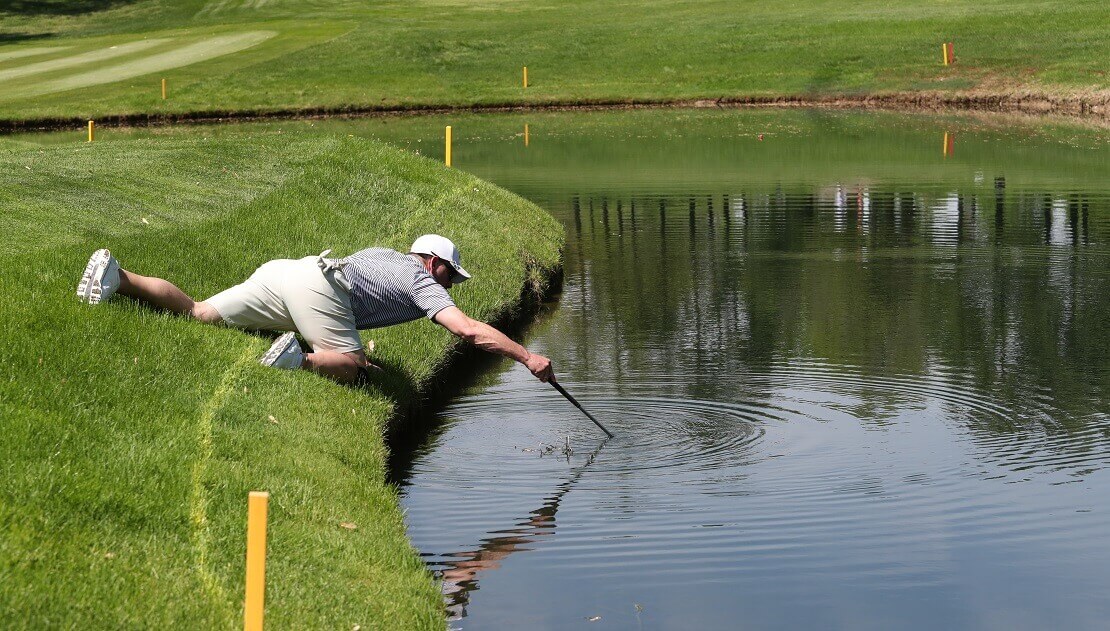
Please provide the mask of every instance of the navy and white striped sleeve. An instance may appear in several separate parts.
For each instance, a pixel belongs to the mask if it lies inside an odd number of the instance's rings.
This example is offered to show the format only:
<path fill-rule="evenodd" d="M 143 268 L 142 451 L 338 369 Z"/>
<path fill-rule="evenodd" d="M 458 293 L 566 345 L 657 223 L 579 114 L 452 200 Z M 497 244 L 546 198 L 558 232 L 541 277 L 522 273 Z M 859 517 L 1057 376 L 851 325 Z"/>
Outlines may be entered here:
<path fill-rule="evenodd" d="M 440 311 L 446 308 L 456 306 L 447 291 L 428 274 L 419 274 L 416 278 L 412 289 L 411 296 L 414 304 L 425 313 L 430 320 Z"/>

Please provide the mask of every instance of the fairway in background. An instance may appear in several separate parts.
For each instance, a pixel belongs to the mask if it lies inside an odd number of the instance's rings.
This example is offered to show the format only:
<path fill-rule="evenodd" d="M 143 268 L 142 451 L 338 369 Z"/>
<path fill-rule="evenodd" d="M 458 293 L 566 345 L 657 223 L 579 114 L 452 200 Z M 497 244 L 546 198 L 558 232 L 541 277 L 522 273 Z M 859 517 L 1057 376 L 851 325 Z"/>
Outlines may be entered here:
<path fill-rule="evenodd" d="M 585 4 L 546 0 L 524 4 L 490 0 L 371 4 L 351 0 L 281 1 L 143 0 L 73 15 L 8 9 L 0 15 L 0 70 L 48 60 L 24 55 L 24 49 L 70 47 L 43 55 L 58 59 L 91 52 L 85 42 L 102 47 L 124 44 L 139 36 L 201 39 L 219 34 L 274 31 L 280 34 L 255 46 L 175 70 L 175 98 L 165 104 L 142 85 L 142 74 L 94 85 L 53 76 L 50 97 L 13 84 L 0 102 L 0 120 L 101 115 L 318 108 L 379 108 L 646 100 L 843 96 L 901 93 L 970 94 L 1082 98 L 1091 103 L 1110 101 L 1110 29 L 1110 8 L 1103 0 L 1049 1 L 956 0 L 927 10 L 907 0 L 878 5 L 834 0 L 799 5 L 711 0 L 690 5 L 655 0 L 633 4 L 602 0 Z M 946 67 L 939 62 L 937 44 L 959 41 L 960 63 Z M 522 63 L 544 79 L 522 91 Z M 145 70 L 138 54 L 130 73 Z M 145 67 L 151 73 L 166 61 Z"/>
<path fill-rule="evenodd" d="M 276 35 L 274 31 L 251 31 L 242 33 L 215 36 L 192 43 L 178 46 L 160 53 L 145 56 L 125 62 L 105 67 L 95 65 L 83 66 L 81 72 L 9 91 L 9 98 L 42 95 L 82 87 L 104 84 L 189 65 L 217 57 L 241 51 L 256 45 Z M 96 69 L 83 70 L 90 66 Z"/>

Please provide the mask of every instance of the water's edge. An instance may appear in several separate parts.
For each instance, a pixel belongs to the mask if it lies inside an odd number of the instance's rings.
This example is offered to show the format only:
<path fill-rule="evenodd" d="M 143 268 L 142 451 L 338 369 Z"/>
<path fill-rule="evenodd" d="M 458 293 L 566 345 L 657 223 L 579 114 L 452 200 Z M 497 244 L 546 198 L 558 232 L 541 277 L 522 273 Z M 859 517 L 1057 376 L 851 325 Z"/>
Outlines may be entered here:
<path fill-rule="evenodd" d="M 970 111 L 1060 116 L 1098 123 L 1110 122 L 1110 91 L 1095 91 L 1084 95 L 1043 92 L 985 93 L 974 92 L 960 93 L 910 92 L 830 95 L 728 96 L 693 99 L 587 99 L 533 103 L 515 102 L 497 102 L 463 105 L 437 104 L 417 104 L 390 106 L 356 105 L 325 107 L 225 110 L 204 110 L 171 114 L 110 114 L 96 117 L 97 125 L 103 127 L 141 127 L 188 123 L 202 124 L 301 119 L 346 118 L 463 112 L 511 112 L 624 109 L 643 108 L 733 108 L 756 107 L 860 109 L 911 111 Z M 71 129 L 85 125 L 87 117 L 45 117 L 39 118 L 0 120 L 0 134 Z"/>
<path fill-rule="evenodd" d="M 405 477 L 416 447 L 423 443 L 434 429 L 434 413 L 450 401 L 452 397 L 466 387 L 476 374 L 482 373 L 501 358 L 457 340 L 423 386 L 410 397 L 398 401 L 393 414 L 387 424 L 385 441 L 389 456 L 387 479 L 394 483 Z M 563 251 L 561 247 L 558 260 L 554 267 L 545 267 L 534 261 L 527 263 L 519 298 L 516 302 L 508 305 L 487 323 L 514 339 L 531 324 L 541 309 L 561 293 L 563 281 Z"/>

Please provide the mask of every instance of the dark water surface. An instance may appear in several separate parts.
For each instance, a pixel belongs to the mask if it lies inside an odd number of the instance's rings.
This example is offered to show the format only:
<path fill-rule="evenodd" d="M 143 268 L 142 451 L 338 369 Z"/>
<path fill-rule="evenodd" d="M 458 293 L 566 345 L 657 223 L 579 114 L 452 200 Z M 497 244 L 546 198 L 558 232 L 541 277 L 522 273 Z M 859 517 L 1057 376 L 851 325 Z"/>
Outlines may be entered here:
<path fill-rule="evenodd" d="M 797 111 L 639 111 L 428 118 L 354 123 L 355 128 L 440 157 L 443 124 L 454 124 L 456 165 L 530 198 L 559 218 L 568 233 L 565 286 L 559 301 L 526 336 L 529 347 L 551 357 L 563 384 L 618 436 L 610 441 L 556 393 L 515 364 L 504 362 L 443 408 L 435 435 L 397 463 L 410 536 L 445 583 L 452 627 L 477 628 L 1106 628 L 1110 617 L 1110 138 L 1104 130 L 988 119 Z"/>

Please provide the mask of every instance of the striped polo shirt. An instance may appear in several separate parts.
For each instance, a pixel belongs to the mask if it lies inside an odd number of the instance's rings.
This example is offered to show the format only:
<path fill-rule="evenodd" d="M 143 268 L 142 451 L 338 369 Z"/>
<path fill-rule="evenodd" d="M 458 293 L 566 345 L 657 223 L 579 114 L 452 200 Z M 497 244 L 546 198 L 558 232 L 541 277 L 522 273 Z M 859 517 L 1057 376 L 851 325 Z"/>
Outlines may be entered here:
<path fill-rule="evenodd" d="M 425 316 L 430 319 L 441 310 L 455 305 L 446 290 L 430 275 L 417 257 L 404 254 L 391 249 L 374 247 L 362 250 L 338 261 L 351 288 L 350 292 L 356 327 L 360 330 L 378 328 L 415 320 Z"/>

